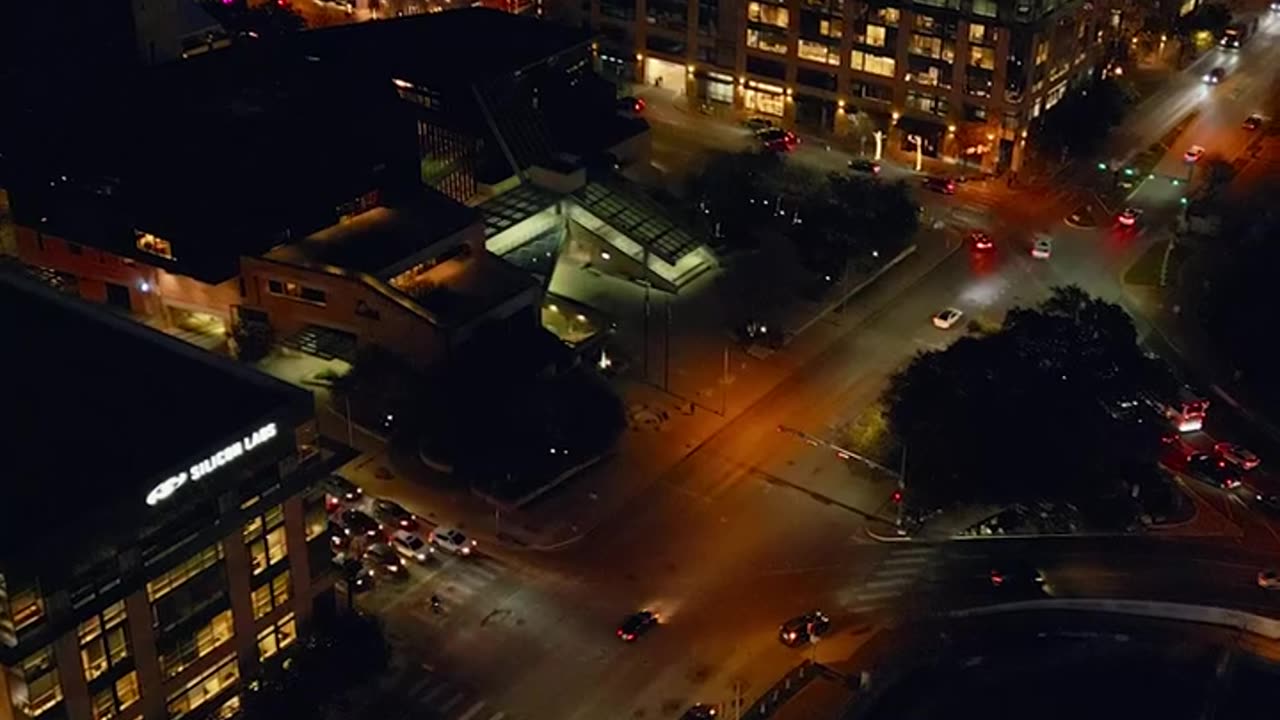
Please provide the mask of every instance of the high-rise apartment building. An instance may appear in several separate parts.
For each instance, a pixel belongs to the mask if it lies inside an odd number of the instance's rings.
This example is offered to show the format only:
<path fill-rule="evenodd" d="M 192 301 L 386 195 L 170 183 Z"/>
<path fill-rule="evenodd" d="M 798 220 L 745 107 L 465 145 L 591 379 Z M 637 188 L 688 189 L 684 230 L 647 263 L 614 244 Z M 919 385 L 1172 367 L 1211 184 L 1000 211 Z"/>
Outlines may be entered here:
<path fill-rule="evenodd" d="M 868 153 L 876 142 L 930 156 L 965 157 L 988 168 L 1020 166 L 1030 121 L 1059 101 L 1072 85 L 1087 76 L 1101 58 L 1119 18 L 1103 0 L 589 0 L 549 6 L 549 15 L 596 30 L 602 68 L 616 77 L 670 90 L 693 105 L 770 116 L 787 123 L 854 139 Z"/>

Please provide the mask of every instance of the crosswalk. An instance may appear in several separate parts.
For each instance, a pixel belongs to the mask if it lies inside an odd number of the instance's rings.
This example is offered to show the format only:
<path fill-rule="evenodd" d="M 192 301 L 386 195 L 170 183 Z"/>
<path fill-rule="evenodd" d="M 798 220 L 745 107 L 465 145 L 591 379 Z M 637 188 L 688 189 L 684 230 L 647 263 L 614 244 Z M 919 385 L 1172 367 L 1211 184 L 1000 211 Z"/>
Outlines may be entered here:
<path fill-rule="evenodd" d="M 389 720 L 499 720 L 522 720 L 518 716 L 497 707 L 495 702 L 481 696 L 477 689 L 468 683 L 452 678 L 430 666 L 424 665 L 410 665 L 397 671 L 385 688 L 384 697 L 396 698 L 398 711 Z"/>
<path fill-rule="evenodd" d="M 853 591 L 846 601 L 845 611 L 857 615 L 872 615 L 884 610 L 925 576 L 940 552 L 937 547 L 912 545 L 895 547 L 867 578 Z"/>
<path fill-rule="evenodd" d="M 439 627 L 446 625 L 453 611 L 473 605 L 472 598 L 483 593 L 508 571 L 505 565 L 497 559 L 485 556 L 466 558 L 447 558 L 435 561 L 430 565 L 411 568 L 409 582 L 390 590 L 386 599 L 379 603 L 379 598 L 373 598 L 373 605 L 383 605 L 383 609 L 390 609 L 398 606 L 416 621 Z M 429 600 L 432 593 L 441 599 L 442 612 L 433 611 Z M 380 592 L 379 588 L 373 591 L 375 595 Z"/>

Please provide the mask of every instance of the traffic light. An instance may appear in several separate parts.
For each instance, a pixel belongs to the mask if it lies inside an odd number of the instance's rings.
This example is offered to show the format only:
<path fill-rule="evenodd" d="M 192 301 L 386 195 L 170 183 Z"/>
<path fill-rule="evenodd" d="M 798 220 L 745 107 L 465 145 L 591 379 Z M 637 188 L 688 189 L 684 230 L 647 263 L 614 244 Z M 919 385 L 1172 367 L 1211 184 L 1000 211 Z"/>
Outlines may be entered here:
<path fill-rule="evenodd" d="M 1097 168 L 1099 171 L 1103 171 L 1107 170 L 1107 164 L 1103 162 L 1099 162 L 1098 164 L 1097 162 Z"/>
<path fill-rule="evenodd" d="M 894 504 L 900 504 L 903 498 L 903 494 L 901 490 L 896 490 L 891 494 L 891 499 Z"/>

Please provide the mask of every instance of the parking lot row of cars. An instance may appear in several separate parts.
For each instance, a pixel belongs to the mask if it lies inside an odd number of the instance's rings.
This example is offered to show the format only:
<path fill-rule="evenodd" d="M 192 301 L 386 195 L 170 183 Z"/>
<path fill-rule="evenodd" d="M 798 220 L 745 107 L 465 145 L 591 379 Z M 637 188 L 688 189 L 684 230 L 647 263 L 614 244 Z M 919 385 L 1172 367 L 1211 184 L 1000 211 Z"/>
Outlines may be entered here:
<path fill-rule="evenodd" d="M 443 526 L 429 527 L 426 521 L 393 500 L 366 497 L 361 487 L 338 475 L 331 475 L 325 480 L 326 508 L 330 514 L 330 534 L 336 562 L 346 570 L 349 581 L 353 582 L 357 590 L 370 589 L 377 577 L 407 577 L 409 563 L 424 565 L 445 554 L 465 558 L 476 552 L 477 542 L 455 528 Z"/>

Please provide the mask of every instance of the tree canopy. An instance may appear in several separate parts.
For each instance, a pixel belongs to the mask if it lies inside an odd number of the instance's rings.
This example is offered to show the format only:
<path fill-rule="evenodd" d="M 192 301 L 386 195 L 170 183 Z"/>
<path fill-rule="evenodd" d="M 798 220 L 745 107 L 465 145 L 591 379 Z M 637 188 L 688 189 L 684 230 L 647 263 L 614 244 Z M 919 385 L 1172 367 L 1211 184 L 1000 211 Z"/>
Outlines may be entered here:
<path fill-rule="evenodd" d="M 1102 405 L 1106 398 L 1133 397 L 1149 383 L 1149 366 L 1136 342 L 1136 330 L 1123 309 L 1072 286 L 1054 288 L 1051 297 L 1036 307 L 1013 309 L 1000 332 L 960 339 L 946 350 L 922 353 L 892 379 L 884 399 L 889 409 L 890 427 L 908 450 L 907 499 L 913 507 L 927 509 L 965 503 L 1001 503 L 1051 501 L 1087 501 L 1116 494 L 1135 459 L 1154 456 L 1153 438 L 1116 434 Z"/>
<path fill-rule="evenodd" d="M 1112 79 L 1094 78 L 1089 84 L 1070 91 L 1053 107 L 1042 115 L 1034 135 L 1036 143 L 1042 150 L 1052 154 L 1064 154 L 1074 157 L 1088 157 L 1100 148 L 1108 132 L 1122 119 L 1126 104 L 1124 90 Z"/>

